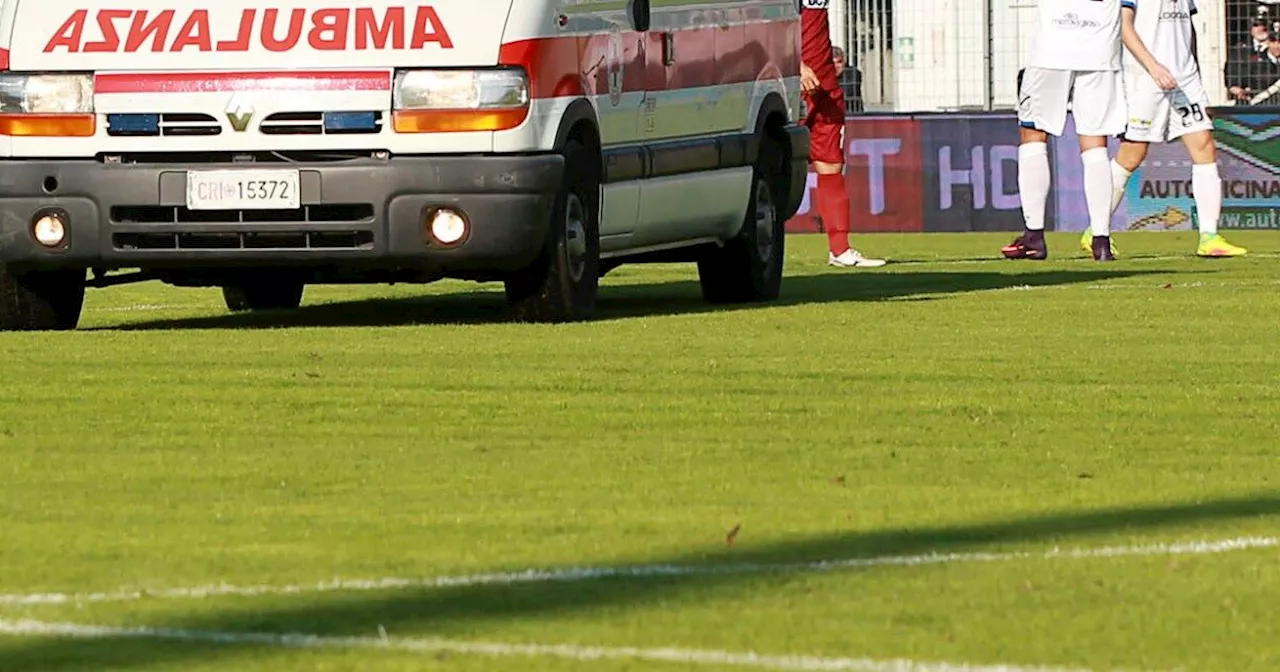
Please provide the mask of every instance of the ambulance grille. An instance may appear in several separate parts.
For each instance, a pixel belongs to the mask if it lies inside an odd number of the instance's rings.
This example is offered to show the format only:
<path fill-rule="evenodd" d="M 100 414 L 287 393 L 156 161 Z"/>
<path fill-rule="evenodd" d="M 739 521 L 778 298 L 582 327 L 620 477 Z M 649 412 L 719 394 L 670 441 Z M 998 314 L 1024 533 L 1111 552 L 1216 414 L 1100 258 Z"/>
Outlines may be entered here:
<path fill-rule="evenodd" d="M 107 114 L 108 135 L 118 137 L 197 136 L 215 136 L 222 133 L 222 124 L 211 115 L 199 113 L 164 113 L 160 114 L 135 113 L 131 114 Z"/>
<path fill-rule="evenodd" d="M 175 250 L 371 250 L 374 244 L 374 235 L 370 225 L 374 217 L 373 203 L 305 205 L 299 209 L 201 211 L 179 206 L 115 206 L 110 209 L 110 217 L 115 230 L 112 235 L 113 248 L 120 251 Z"/>
<path fill-rule="evenodd" d="M 113 248 L 122 251 L 168 250 L 373 250 L 374 239 L 372 231 L 295 231 L 164 232 L 150 233 L 131 232 L 113 234 Z"/>
<path fill-rule="evenodd" d="M 327 135 L 350 134 L 378 134 L 382 127 L 382 112 L 283 112 L 270 115 L 263 120 L 259 127 L 260 132 L 265 135 Z"/>
<path fill-rule="evenodd" d="M 371 203 L 359 204 L 325 204 L 305 205 L 297 209 L 263 210 L 194 210 L 181 206 L 113 206 L 110 211 L 111 222 L 118 224 L 230 224 L 253 223 L 314 223 L 363 222 L 372 221 L 375 209 Z"/>

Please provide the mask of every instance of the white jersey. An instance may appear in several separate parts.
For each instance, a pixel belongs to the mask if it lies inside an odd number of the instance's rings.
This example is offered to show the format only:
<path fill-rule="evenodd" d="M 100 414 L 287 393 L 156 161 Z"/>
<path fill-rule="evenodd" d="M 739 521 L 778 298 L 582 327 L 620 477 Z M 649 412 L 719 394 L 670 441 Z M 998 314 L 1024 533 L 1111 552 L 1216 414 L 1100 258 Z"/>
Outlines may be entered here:
<path fill-rule="evenodd" d="M 1160 0 L 1039 0 L 1039 22 L 1033 41 L 1027 67 L 1051 70 L 1067 70 L 1081 72 L 1121 70 L 1121 6 L 1134 7 L 1134 1 L 1152 3 Z"/>
<path fill-rule="evenodd" d="M 1134 11 L 1134 23 L 1135 31 L 1156 60 L 1168 69 L 1179 82 L 1198 75 L 1198 68 L 1192 51 L 1193 33 L 1192 18 L 1197 12 L 1195 0 L 1131 0 Z M 1141 66 L 1128 50 L 1124 53 L 1126 69 L 1142 70 Z"/>

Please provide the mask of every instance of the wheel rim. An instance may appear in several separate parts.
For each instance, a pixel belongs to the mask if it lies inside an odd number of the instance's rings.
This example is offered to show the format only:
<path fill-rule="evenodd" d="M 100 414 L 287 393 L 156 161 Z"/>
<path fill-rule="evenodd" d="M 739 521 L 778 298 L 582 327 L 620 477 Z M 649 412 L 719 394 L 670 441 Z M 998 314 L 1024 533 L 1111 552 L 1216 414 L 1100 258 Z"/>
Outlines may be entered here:
<path fill-rule="evenodd" d="M 769 187 L 763 180 L 758 180 L 753 201 L 754 205 L 755 235 L 757 251 L 761 260 L 766 262 L 771 259 L 775 242 L 775 234 L 776 212 L 772 200 L 772 193 Z"/>
<path fill-rule="evenodd" d="M 570 275 L 575 283 L 580 281 L 585 273 L 588 251 L 587 247 L 586 224 L 587 211 L 584 203 L 577 194 L 569 193 L 567 201 L 564 228 L 565 251 Z"/>

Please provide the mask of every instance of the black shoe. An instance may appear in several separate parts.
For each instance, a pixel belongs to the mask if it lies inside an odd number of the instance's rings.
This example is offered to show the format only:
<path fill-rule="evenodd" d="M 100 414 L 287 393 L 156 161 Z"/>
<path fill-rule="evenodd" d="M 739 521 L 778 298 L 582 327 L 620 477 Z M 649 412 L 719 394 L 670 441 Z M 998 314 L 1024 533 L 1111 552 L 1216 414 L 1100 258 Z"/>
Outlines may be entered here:
<path fill-rule="evenodd" d="M 1092 254 L 1095 261 L 1113 261 L 1116 259 L 1112 251 L 1110 236 L 1093 236 L 1092 243 Z"/>
<path fill-rule="evenodd" d="M 1047 259 L 1048 253 L 1043 231 L 1032 231 L 1028 230 L 1002 249 L 1002 254 L 1008 259 L 1027 259 L 1042 260 Z"/>

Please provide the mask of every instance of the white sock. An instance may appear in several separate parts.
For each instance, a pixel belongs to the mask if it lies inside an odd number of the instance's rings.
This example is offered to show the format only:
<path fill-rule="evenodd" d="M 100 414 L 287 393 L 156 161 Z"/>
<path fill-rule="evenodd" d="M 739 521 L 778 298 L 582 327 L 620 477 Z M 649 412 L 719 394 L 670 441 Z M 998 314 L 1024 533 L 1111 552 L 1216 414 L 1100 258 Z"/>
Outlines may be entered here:
<path fill-rule="evenodd" d="M 1199 232 L 1203 236 L 1209 236 L 1217 234 L 1222 205 L 1222 186 L 1218 167 L 1216 163 L 1196 164 L 1192 166 L 1192 185 L 1194 200 L 1198 215 Z"/>
<path fill-rule="evenodd" d="M 1050 170 L 1047 151 L 1047 144 L 1042 142 L 1020 144 L 1018 154 L 1019 175 L 1018 182 L 1021 204 L 1025 225 L 1028 230 L 1041 231 L 1045 228 L 1046 207 L 1050 190 Z"/>
<path fill-rule="evenodd" d="M 1107 147 L 1097 147 L 1082 152 L 1084 193 L 1090 221 L 1090 227 L 1093 236 L 1109 236 L 1110 230 L 1112 191 L 1112 178 Z"/>
<path fill-rule="evenodd" d="M 1122 201 L 1127 187 L 1127 183 L 1132 173 L 1114 160 L 1110 164 L 1112 187 L 1111 213 L 1114 214 Z"/>

